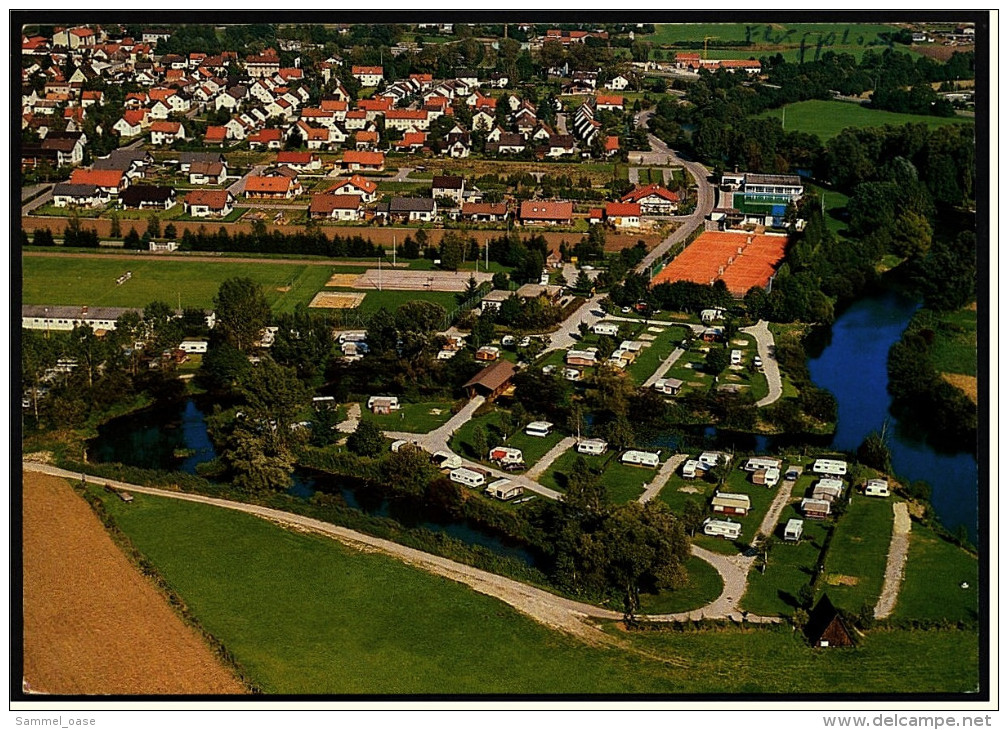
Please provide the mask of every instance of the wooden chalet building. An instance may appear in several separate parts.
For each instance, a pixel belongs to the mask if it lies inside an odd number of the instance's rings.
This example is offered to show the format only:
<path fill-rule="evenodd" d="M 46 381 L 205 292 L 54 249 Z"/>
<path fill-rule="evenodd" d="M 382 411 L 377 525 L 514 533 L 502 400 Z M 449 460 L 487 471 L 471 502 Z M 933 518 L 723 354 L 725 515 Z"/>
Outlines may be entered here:
<path fill-rule="evenodd" d="M 854 636 L 833 604 L 825 593 L 810 613 L 806 629 L 806 634 L 813 647 L 849 647 L 855 645 Z"/>
<path fill-rule="evenodd" d="M 500 360 L 480 371 L 463 385 L 469 399 L 482 394 L 488 401 L 493 399 L 505 391 L 510 386 L 512 378 L 516 371 L 514 365 L 506 360 Z"/>

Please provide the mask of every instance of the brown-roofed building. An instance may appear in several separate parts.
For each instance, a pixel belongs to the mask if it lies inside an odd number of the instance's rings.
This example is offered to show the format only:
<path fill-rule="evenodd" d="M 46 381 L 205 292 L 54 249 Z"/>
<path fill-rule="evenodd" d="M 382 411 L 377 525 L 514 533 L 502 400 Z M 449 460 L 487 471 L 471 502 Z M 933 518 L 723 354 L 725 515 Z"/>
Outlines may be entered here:
<path fill-rule="evenodd" d="M 854 637 L 841 616 L 825 593 L 810 613 L 806 627 L 806 634 L 812 646 L 817 647 L 848 647 L 854 645 Z"/>
<path fill-rule="evenodd" d="M 378 185 L 374 182 L 359 175 L 354 175 L 342 181 L 327 191 L 328 193 L 337 194 L 359 195 L 364 203 L 370 203 L 376 201 Z"/>
<path fill-rule="evenodd" d="M 382 152 L 346 150 L 341 163 L 344 169 L 354 171 L 361 170 L 380 171 L 384 169 L 385 161 L 385 156 Z"/>
<path fill-rule="evenodd" d="M 499 203 L 463 203 L 461 213 L 461 217 L 466 220 L 475 221 L 494 222 L 507 220 L 508 214 L 508 208 L 505 202 Z"/>
<path fill-rule="evenodd" d="M 314 195 L 313 194 L 309 208 L 309 214 L 311 218 L 316 219 L 326 218 L 343 221 L 351 221 L 360 219 L 363 215 L 360 195 L 336 195 L 323 193 Z"/>
<path fill-rule="evenodd" d="M 492 400 L 506 390 L 509 386 L 512 378 L 516 372 L 513 364 L 506 360 L 499 360 L 493 364 L 485 368 L 475 375 L 463 386 L 469 398 L 479 395 L 485 396 L 487 400 Z"/>
<path fill-rule="evenodd" d="M 276 164 L 283 165 L 299 171 L 314 171 L 321 170 L 322 164 L 320 156 L 311 152 L 293 151 L 281 151 L 277 153 Z"/>
<path fill-rule="evenodd" d="M 571 201 L 553 201 L 527 200 L 522 202 L 519 215 L 521 222 L 527 225 L 543 224 L 556 225 L 570 225 L 572 221 L 573 205 Z"/>
<path fill-rule="evenodd" d="M 207 127 L 204 137 L 204 143 L 208 145 L 223 145 L 227 138 L 227 129 L 225 126 L 215 125 L 211 125 Z"/>
<path fill-rule="evenodd" d="M 185 212 L 194 217 L 223 217 L 231 213 L 233 209 L 234 196 L 226 190 L 195 190 L 188 193 L 183 201 Z"/>
<path fill-rule="evenodd" d="M 218 185 L 223 183 L 227 175 L 227 169 L 226 164 L 218 161 L 198 161 L 190 164 L 189 171 L 189 183 L 195 185 Z"/>
<path fill-rule="evenodd" d="M 249 176 L 246 181 L 245 188 L 245 198 L 291 198 L 301 194 L 303 189 L 296 177 L 290 178 L 283 176 Z"/>
<path fill-rule="evenodd" d="M 636 203 L 640 205 L 640 213 L 650 215 L 671 215 L 678 209 L 679 197 L 677 193 L 668 190 L 657 183 L 644 186 L 639 186 L 622 197 L 620 202 L 627 203 Z"/>

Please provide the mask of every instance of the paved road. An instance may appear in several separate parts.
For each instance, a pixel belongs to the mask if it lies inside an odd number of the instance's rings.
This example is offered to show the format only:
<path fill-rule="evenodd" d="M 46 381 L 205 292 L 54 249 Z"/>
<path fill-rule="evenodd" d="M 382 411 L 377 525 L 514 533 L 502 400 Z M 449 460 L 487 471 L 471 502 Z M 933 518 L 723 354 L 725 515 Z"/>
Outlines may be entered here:
<path fill-rule="evenodd" d="M 656 497 L 670 477 L 682 463 L 689 458 L 687 454 L 673 454 L 665 461 L 653 479 L 645 488 L 645 490 L 638 500 L 642 504 Z"/>
<path fill-rule="evenodd" d="M 577 442 L 576 436 L 569 436 L 564 438 L 552 448 L 524 474 L 528 478 L 534 480 L 544 473 L 557 458 L 566 451 L 574 447 Z"/>
<path fill-rule="evenodd" d="M 667 165 L 681 165 L 694 179 L 697 189 L 697 204 L 693 213 L 686 217 L 681 225 L 646 255 L 636 268 L 637 273 L 650 272 L 651 266 L 660 259 L 674 246 L 683 241 L 699 227 L 703 225 L 713 209 L 715 202 L 715 187 L 708 181 L 709 173 L 700 163 L 683 160 L 663 142 L 650 133 L 648 137 L 652 152 L 639 154 L 641 164 L 662 166 Z"/>
<path fill-rule="evenodd" d="M 762 536 L 772 535 L 775 529 L 781 514 L 791 496 L 792 491 L 796 480 L 785 480 L 781 481 L 779 488 L 750 545 L 755 546 Z"/>
<path fill-rule="evenodd" d="M 398 182 L 406 182 L 409 174 L 416 168 L 410 167 L 399 167 L 397 175 L 393 179 L 393 181 Z"/>
<path fill-rule="evenodd" d="M 551 335 L 545 351 L 560 349 L 567 349 L 573 347 L 578 341 L 574 334 L 579 334 L 579 326 L 582 321 L 590 327 L 605 317 L 594 314 L 596 310 L 600 311 L 600 300 L 588 299 L 585 303 L 571 314 Z"/>
<path fill-rule="evenodd" d="M 761 319 L 756 325 L 740 329 L 740 332 L 752 335 L 756 341 L 758 354 L 763 363 L 763 370 L 768 383 L 768 395 L 756 402 L 757 407 L 762 407 L 778 401 L 782 394 L 782 384 L 779 366 L 775 356 L 775 352 L 773 335 L 769 330 L 767 321 Z"/>
<path fill-rule="evenodd" d="M 883 586 L 877 603 L 874 610 L 874 618 L 879 619 L 887 618 L 892 612 L 895 607 L 904 576 L 904 570 L 908 552 L 911 523 L 906 502 L 893 503 L 894 518 L 892 535 L 888 553 Z"/>
<path fill-rule="evenodd" d="M 568 134 L 567 129 L 567 113 L 559 113 L 556 117 L 556 131 L 558 135 L 564 135 Z"/>
<path fill-rule="evenodd" d="M 476 591 L 495 597 L 544 624 L 592 640 L 604 640 L 605 635 L 596 628 L 584 625 L 584 617 L 618 620 L 624 617 L 622 613 L 560 597 L 517 581 L 389 541 L 318 520 L 271 508 L 177 491 L 146 487 L 105 478 L 84 476 L 89 483 L 100 485 L 106 484 L 120 490 L 211 505 L 255 515 L 277 523 L 315 531 L 357 548 L 378 551 L 420 568 L 470 586 Z M 738 574 L 744 563 L 693 546 L 693 552 L 716 567 L 726 580 L 724 593 L 711 604 L 695 611 L 650 616 L 649 620 L 672 622 L 690 620 L 700 617 L 742 620 L 742 616 L 735 606 L 738 599 Z M 24 471 L 34 471 L 78 481 L 80 474 L 45 464 L 22 461 Z M 745 620 L 755 623 L 775 623 L 781 620 L 775 617 L 748 616 Z"/>
<path fill-rule="evenodd" d="M 21 198 L 22 202 L 28 199 L 42 191 L 47 189 L 51 189 L 54 183 L 41 183 L 23 187 L 21 193 Z"/>

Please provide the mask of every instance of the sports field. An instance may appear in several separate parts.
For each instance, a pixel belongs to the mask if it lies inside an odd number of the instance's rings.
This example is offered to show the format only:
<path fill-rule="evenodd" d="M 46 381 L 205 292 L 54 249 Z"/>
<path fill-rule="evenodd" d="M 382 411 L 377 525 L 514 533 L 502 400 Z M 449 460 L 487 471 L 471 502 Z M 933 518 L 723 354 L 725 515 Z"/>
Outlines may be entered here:
<path fill-rule="evenodd" d="M 783 120 L 785 131 L 798 131 L 816 135 L 824 141 L 836 136 L 844 129 L 850 127 L 863 128 L 889 125 L 924 124 L 930 128 L 952 124 L 972 124 L 973 119 L 965 117 L 943 117 L 897 113 L 869 108 L 853 102 L 818 100 L 810 100 L 787 105 L 783 112 L 780 108 L 765 112 L 758 116 Z"/>
<path fill-rule="evenodd" d="M 765 286 L 783 258 L 787 239 L 783 236 L 755 235 L 706 231 L 702 234 L 658 274 L 653 284 L 686 280 L 707 285 L 718 279 L 724 281 L 730 292 L 737 296 L 743 296 L 752 286 Z"/>
<path fill-rule="evenodd" d="M 27 257 L 23 257 L 22 300 L 25 304 L 45 304 L 132 307 L 142 307 L 156 299 L 174 306 L 210 308 L 221 282 L 231 277 L 247 277 L 261 285 L 274 311 L 292 311 L 298 303 L 308 303 L 317 292 L 324 287 L 331 274 L 330 267 L 279 262 L 238 262 L 228 259 L 189 261 L 157 259 L 145 260 L 96 257 Z M 116 284 L 117 278 L 128 270 L 133 276 L 120 286 Z"/>
<path fill-rule="evenodd" d="M 245 670 L 268 693 L 634 693 L 837 692 L 841 693 L 971 691 L 977 684 L 977 635 L 966 631 L 890 631 L 869 634 L 857 649 L 823 652 L 812 648 L 792 630 L 723 630 L 648 632 L 607 631 L 594 646 L 544 627 L 496 600 L 382 555 L 355 551 L 326 538 L 290 532 L 251 516 L 201 504 L 137 495 L 129 506 L 110 496 L 104 500 L 111 515 L 184 600 L 206 629 L 222 642 Z"/>

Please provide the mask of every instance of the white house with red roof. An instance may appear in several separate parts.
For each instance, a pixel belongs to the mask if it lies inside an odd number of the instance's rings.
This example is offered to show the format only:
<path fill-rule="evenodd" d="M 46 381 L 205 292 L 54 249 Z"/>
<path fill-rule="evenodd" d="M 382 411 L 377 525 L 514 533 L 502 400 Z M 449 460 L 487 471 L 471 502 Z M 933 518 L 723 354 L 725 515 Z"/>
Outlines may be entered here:
<path fill-rule="evenodd" d="M 154 146 L 169 145 L 173 143 L 177 140 L 182 140 L 186 139 L 185 131 L 181 123 L 172 121 L 156 121 L 150 126 L 151 142 Z"/>
<path fill-rule="evenodd" d="M 680 199 L 678 194 L 668 190 L 659 184 L 653 183 L 645 186 L 639 186 L 622 197 L 621 202 L 639 204 L 642 215 L 673 215 L 678 209 Z"/>
<path fill-rule="evenodd" d="M 330 193 L 344 195 L 358 195 L 366 203 L 373 203 L 377 198 L 377 193 L 378 185 L 373 181 L 358 175 L 354 175 L 342 181 L 328 191 Z"/>
<path fill-rule="evenodd" d="M 361 86 L 366 88 L 373 87 L 377 87 L 384 79 L 383 67 L 379 66 L 352 66 L 351 72 L 353 76 L 360 82 Z"/>

